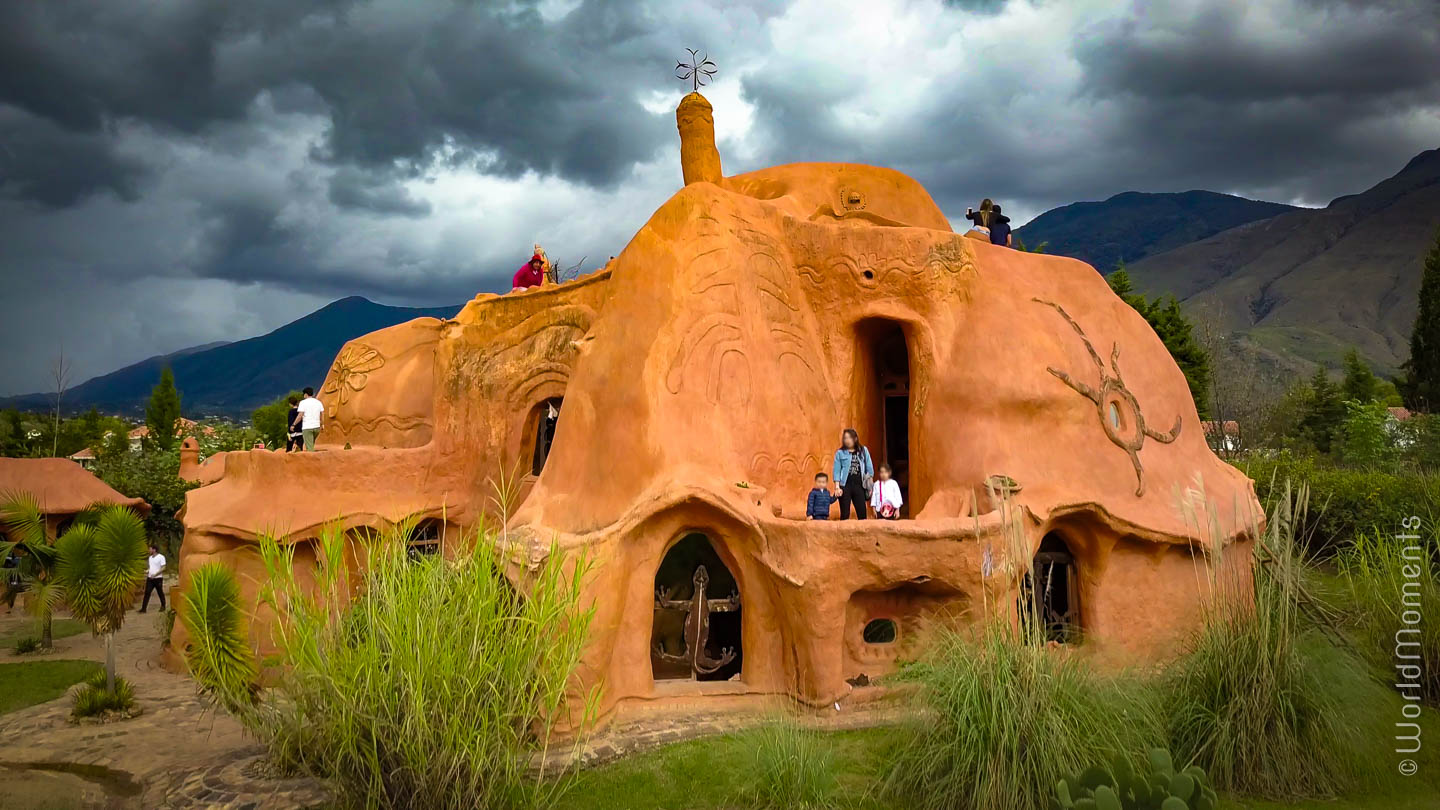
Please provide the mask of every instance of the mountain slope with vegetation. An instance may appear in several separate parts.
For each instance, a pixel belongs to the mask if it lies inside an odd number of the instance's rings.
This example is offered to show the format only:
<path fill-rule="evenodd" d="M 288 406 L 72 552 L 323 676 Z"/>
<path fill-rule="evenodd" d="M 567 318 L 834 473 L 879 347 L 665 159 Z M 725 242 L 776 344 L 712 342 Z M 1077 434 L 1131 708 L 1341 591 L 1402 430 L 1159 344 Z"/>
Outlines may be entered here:
<path fill-rule="evenodd" d="M 252 410 L 292 390 L 306 386 L 319 387 L 344 342 L 376 330 L 421 317 L 453 317 L 460 307 L 408 308 L 380 305 L 361 297 L 347 297 L 264 335 L 231 343 L 201 347 L 152 358 L 90 380 L 67 391 L 63 403 L 67 413 L 97 407 L 106 412 L 141 415 L 164 366 L 172 367 L 183 401 L 185 415 L 224 415 L 247 418 Z M 53 407 L 53 394 L 32 394 L 0 400 L 0 406 L 42 410 Z"/>
<path fill-rule="evenodd" d="M 1440 221 L 1440 151 L 1421 152 L 1397 174 L 1362 193 L 1338 198 L 1323 209 L 1301 209 L 1236 227 L 1216 235 L 1130 264 L 1128 270 L 1137 289 L 1148 294 L 1168 293 L 1177 296 L 1191 313 L 1210 321 L 1226 332 L 1238 334 L 1276 361 L 1294 367 L 1308 361 L 1336 367 L 1352 345 L 1377 369 L 1392 375 L 1408 357 L 1410 332 L 1415 319 L 1424 258 Z"/>
<path fill-rule="evenodd" d="M 1079 258 L 1106 274 L 1121 262 L 1131 262 L 1202 239 L 1241 225 L 1296 210 L 1293 206 L 1254 200 L 1209 191 L 1194 190 L 1178 193 L 1123 192 L 1100 202 L 1079 202 L 1049 210 L 1015 231 L 1016 237 L 1032 250 L 1043 243 L 1045 252 Z"/>

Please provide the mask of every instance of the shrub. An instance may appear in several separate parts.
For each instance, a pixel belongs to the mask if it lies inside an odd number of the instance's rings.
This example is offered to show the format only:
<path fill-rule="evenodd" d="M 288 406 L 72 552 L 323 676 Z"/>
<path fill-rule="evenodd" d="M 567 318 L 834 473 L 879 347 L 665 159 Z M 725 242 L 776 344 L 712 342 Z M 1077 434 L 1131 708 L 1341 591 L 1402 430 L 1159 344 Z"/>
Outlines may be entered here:
<path fill-rule="evenodd" d="M 1097 754 L 1106 758 L 1146 749 L 1162 737 L 1151 691 L 1142 682 L 1095 673 L 1065 650 L 1027 643 L 1016 630 L 998 620 L 986 623 L 974 637 L 955 631 L 939 631 L 924 656 L 897 677 L 918 682 L 922 712 L 895 748 L 882 788 L 905 807 L 949 810 L 956 808 L 1034 810 L 1048 807 L 1053 787 L 1063 775 L 1080 769 Z"/>
<path fill-rule="evenodd" d="M 1311 491 L 1310 508 L 1295 526 L 1296 537 L 1309 557 L 1330 558 L 1359 535 L 1374 532 L 1392 533 L 1398 530 L 1403 520 L 1411 516 L 1440 516 L 1440 474 L 1432 472 L 1408 472 L 1401 474 L 1370 469 L 1339 468 L 1323 460 L 1283 452 L 1271 458 L 1255 456 L 1237 462 L 1236 466 L 1256 481 L 1257 495 L 1268 510 L 1281 495 L 1290 481 L 1305 482 Z M 1432 557 L 1440 558 L 1436 535 L 1432 530 L 1427 541 Z"/>
<path fill-rule="evenodd" d="M 34 636 L 25 636 L 18 639 L 13 646 L 13 653 L 16 655 L 26 655 L 40 650 L 42 646 L 40 637 Z"/>
<path fill-rule="evenodd" d="M 1433 705 L 1440 705 L 1440 621 L 1405 621 L 1413 615 L 1432 617 L 1440 614 L 1440 571 L 1418 541 L 1378 532 L 1359 535 L 1353 545 L 1341 553 L 1336 561 L 1349 587 L 1350 610 L 1344 612 L 1361 648 L 1375 665 L 1386 671 L 1386 684 L 1419 683 L 1419 688 L 1401 688 L 1401 693 Z"/>
<path fill-rule="evenodd" d="M 113 690 L 107 688 L 107 674 L 103 671 L 98 671 L 88 679 L 74 694 L 72 708 L 72 717 L 77 718 L 91 717 L 112 711 L 121 712 L 130 710 L 135 705 L 133 687 L 124 677 L 115 676 Z"/>
<path fill-rule="evenodd" d="M 1066 810 L 1091 807 L 1112 810 L 1191 810 L 1214 810 L 1218 805 L 1218 796 L 1209 785 L 1203 769 L 1192 765 L 1177 773 L 1168 750 L 1157 748 L 1150 751 L 1145 768 L 1137 771 L 1126 757 L 1115 757 L 1109 769 L 1094 764 L 1081 774 L 1060 780 L 1055 786 L 1055 805 Z"/>
<path fill-rule="evenodd" d="M 1171 748 L 1181 759 L 1201 766 L 1220 790 L 1279 798 L 1333 795 L 1346 785 L 1347 740 L 1335 718 L 1339 707 L 1317 675 L 1301 644 L 1304 631 L 1299 613 L 1303 571 L 1294 533 L 1305 517 L 1305 494 L 1292 498 L 1288 486 L 1272 510 L 1265 531 L 1255 545 L 1253 601 L 1220 589 L 1187 651 L 1166 670 L 1163 697 Z"/>
<path fill-rule="evenodd" d="M 819 730 L 806 728 L 793 718 L 766 724 L 756 731 L 753 766 L 742 806 L 765 810 L 818 810 L 835 806 L 838 784 L 834 769 L 834 753 Z"/>
<path fill-rule="evenodd" d="M 279 649 L 275 686 L 250 705 L 233 700 L 238 717 L 268 746 L 278 764 L 329 779 L 343 802 L 364 807 L 495 808 L 545 806 L 568 786 L 569 765 L 546 765 L 553 726 L 564 719 L 583 727 L 593 710 L 595 695 L 567 695 L 594 611 L 580 608 L 580 584 L 589 567 L 583 554 L 567 559 L 555 548 L 521 578 L 519 591 L 504 574 L 514 547 L 501 537 L 482 532 L 459 558 L 447 561 L 441 555 L 408 557 L 404 541 L 410 527 L 403 524 L 394 531 L 360 539 L 328 527 L 316 543 L 320 561 L 347 559 L 346 542 L 365 543 L 366 567 L 356 583 L 344 565 L 317 564 L 313 586 L 296 578 L 292 547 L 262 536 L 260 552 L 268 571 L 261 602 L 275 611 L 274 640 Z M 225 605 L 228 600 L 214 589 L 202 599 L 191 593 L 181 614 L 202 650 L 227 648 L 225 610 L 191 611 L 195 605 Z M 244 682 L 233 654 L 208 656 L 218 674 L 212 683 Z"/>

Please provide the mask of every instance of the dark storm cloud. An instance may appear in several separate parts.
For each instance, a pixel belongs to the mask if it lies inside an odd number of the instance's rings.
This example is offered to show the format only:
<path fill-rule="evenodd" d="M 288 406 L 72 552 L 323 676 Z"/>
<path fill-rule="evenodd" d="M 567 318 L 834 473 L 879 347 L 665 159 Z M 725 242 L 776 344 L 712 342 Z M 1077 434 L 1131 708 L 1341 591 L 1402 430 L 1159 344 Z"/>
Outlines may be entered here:
<path fill-rule="evenodd" d="M 1198 186 L 1222 176 L 1229 186 L 1323 203 L 1333 196 L 1357 191 L 1400 168 L 1406 156 L 1440 144 L 1432 120 L 1414 127 L 1409 120 L 1413 112 L 1440 106 L 1440 3 L 1422 0 L 1359 3 L 1346 0 L 1298 0 L 1289 14 L 1260 15 L 1244 4 L 1215 4 L 1166 19 L 1140 14 L 1092 26 L 1077 41 L 1075 55 L 1085 71 L 1085 94 L 1104 103 L 1115 113 L 1098 128 L 1104 142 L 1123 144 L 1144 173 L 1166 173 L 1188 186 Z"/>
<path fill-rule="evenodd" d="M 546 24 L 533 4 L 415 2 L 379 3 L 272 0 L 148 3 L 54 0 L 0 5 L 0 101 L 21 108 L 70 133 L 98 134 L 114 119 L 130 119 L 192 135 L 216 122 L 241 119 L 260 92 L 273 89 L 297 103 L 323 105 L 332 122 L 321 152 L 329 161 L 377 166 L 424 165 L 442 150 L 450 161 L 472 160 L 489 172 L 512 176 L 528 171 L 557 174 L 592 185 L 613 185 L 633 163 L 648 156 L 667 131 L 636 103 L 637 89 L 663 80 L 654 68 L 674 46 L 656 41 L 635 4 L 589 2 L 556 24 Z M 605 80 L 597 80 L 588 68 L 605 64 Z"/>
<path fill-rule="evenodd" d="M 1173 191 L 1202 188 L 1320 204 L 1337 195 L 1359 191 L 1396 171 L 1417 152 L 1440 145 L 1440 1 L 1350 2 L 1346 0 L 1275 0 L 1265 3 L 1177 1 L 1165 3 L 1133 2 L 1116 15 L 1061 3 L 1005 4 L 1002 16 L 956 15 L 964 30 L 937 25 L 903 48 L 920 56 L 888 78 L 898 87 L 929 82 L 929 102 L 894 120 L 860 130 L 839 112 L 858 95 L 856 87 L 842 80 L 814 86 L 774 71 L 747 77 L 745 87 L 767 144 L 757 164 L 798 158 L 845 159 L 895 166 L 921 179 L 952 218 L 984 196 L 1004 198 L 1034 213 L 1079 199 L 1101 199 L 1124 190 Z M 1026 62 L 1026 40 L 1002 45 L 1020 29 L 1041 43 L 1056 31 L 1033 27 L 1035 17 L 1004 19 L 1014 10 L 1073 14 L 1072 28 L 1058 45 L 1070 64 Z M 926 49 L 945 47 L 947 35 L 960 45 L 954 63 L 937 67 L 922 59 Z"/>
<path fill-rule="evenodd" d="M 415 218 L 428 216 L 433 208 L 427 201 L 416 199 L 394 179 L 351 168 L 345 168 L 336 172 L 329 181 L 328 200 L 341 208 L 363 209 L 382 214 L 391 214 Z"/>
<path fill-rule="evenodd" d="M 54 207 L 69 206 L 97 191 L 108 190 L 127 200 L 137 199 L 137 181 L 144 168 L 138 160 L 117 154 L 112 137 L 106 131 L 80 132 L 67 130 L 50 121 L 29 114 L 15 107 L 0 105 L 0 195 L 11 195 Z"/>

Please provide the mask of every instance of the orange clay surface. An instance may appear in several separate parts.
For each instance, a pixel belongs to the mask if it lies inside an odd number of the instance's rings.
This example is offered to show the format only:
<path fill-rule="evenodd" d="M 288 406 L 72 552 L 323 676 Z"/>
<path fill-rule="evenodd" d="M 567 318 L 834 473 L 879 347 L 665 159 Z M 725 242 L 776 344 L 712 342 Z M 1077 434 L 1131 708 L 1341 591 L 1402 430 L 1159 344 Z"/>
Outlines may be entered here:
<path fill-rule="evenodd" d="M 608 268 L 570 283 L 501 296 L 480 294 L 449 322 L 423 318 L 358 338 L 343 348 L 320 391 L 328 419 L 316 453 L 233 452 L 188 472 L 207 484 L 188 493 L 180 575 L 214 559 L 234 565 L 252 599 L 263 569 L 252 551 L 258 534 L 274 531 L 297 544 L 296 566 L 314 565 L 314 538 L 324 523 L 381 528 L 414 514 L 441 522 L 448 554 L 465 553 L 454 540 L 482 519 L 507 521 L 516 577 L 546 553 L 588 549 L 594 567 L 585 589 L 597 610 L 578 688 L 602 684 L 603 707 L 717 691 L 657 662 L 655 645 L 676 652 L 677 619 L 656 608 L 656 573 L 677 541 L 700 532 L 713 548 L 711 579 L 733 580 L 741 606 L 726 617 L 737 663 L 724 692 L 782 694 L 815 706 L 846 699 L 858 675 L 881 676 L 914 650 L 927 618 L 969 617 L 1012 608 L 1029 557 L 1050 534 L 1073 554 L 1083 654 L 1119 665 L 1170 656 L 1196 624 L 1214 576 L 1244 582 L 1258 509 L 1251 482 L 1209 451 L 1184 376 L 1143 318 L 1112 293 L 1096 270 L 1078 260 L 1016 251 L 957 235 L 921 184 L 893 170 L 852 164 L 794 164 L 723 177 L 708 101 L 691 93 L 677 110 L 685 186 L 657 210 Z M 806 521 L 804 506 L 815 472 L 829 472 L 842 428 L 854 426 L 878 463 L 890 460 L 906 492 L 905 520 Z M 549 403 L 563 397 L 553 445 L 537 477 L 536 441 Z M 492 483 L 503 469 L 523 473 L 517 503 L 498 515 Z M 895 622 L 894 641 L 866 642 L 863 628 L 880 617 Z M 1005 475 L 1020 487 L 1005 506 L 984 483 Z M 260 614 L 251 629 L 257 646 L 267 647 L 270 617 Z M 689 598 L 688 565 L 672 598 Z M 175 623 L 176 649 L 186 642 L 182 623 Z"/>

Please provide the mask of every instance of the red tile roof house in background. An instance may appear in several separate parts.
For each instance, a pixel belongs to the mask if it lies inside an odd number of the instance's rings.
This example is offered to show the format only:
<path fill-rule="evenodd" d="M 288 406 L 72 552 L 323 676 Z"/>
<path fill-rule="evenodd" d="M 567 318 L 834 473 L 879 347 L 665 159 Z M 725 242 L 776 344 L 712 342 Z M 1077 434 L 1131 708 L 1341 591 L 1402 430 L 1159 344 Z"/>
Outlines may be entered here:
<path fill-rule="evenodd" d="M 0 497 L 16 493 L 27 493 L 35 497 L 46 520 L 47 533 L 52 537 L 56 536 L 75 514 L 94 504 L 117 504 L 129 506 L 142 515 L 149 515 L 150 507 L 143 499 L 126 497 L 71 460 L 62 458 L 19 459 L 13 458 L 0 458 Z M 0 536 L 5 534 L 5 527 L 0 524 Z"/>
<path fill-rule="evenodd" d="M 148 426 L 142 425 L 130 431 L 128 435 L 132 451 L 138 451 L 144 438 L 148 437 L 149 433 Z M 177 438 L 195 430 L 198 422 L 181 417 L 175 422 L 175 434 Z M 200 428 L 199 432 L 207 436 L 213 436 L 215 431 L 213 427 L 207 425 Z"/>

